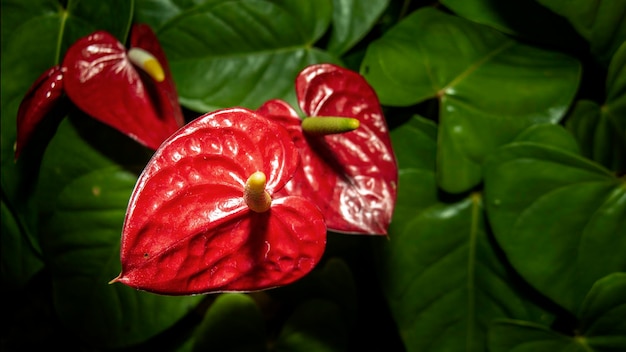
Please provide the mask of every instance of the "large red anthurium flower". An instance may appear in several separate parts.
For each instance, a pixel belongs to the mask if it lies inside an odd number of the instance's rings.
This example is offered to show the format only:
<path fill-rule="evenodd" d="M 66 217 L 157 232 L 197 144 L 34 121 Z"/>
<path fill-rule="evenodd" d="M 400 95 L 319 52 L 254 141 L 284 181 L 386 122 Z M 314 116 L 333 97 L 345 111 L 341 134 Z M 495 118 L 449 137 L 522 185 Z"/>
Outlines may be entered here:
<path fill-rule="evenodd" d="M 62 65 L 67 68 L 64 80 L 65 90 L 70 99 L 82 110 L 96 119 L 120 131 L 155 151 L 166 138 L 183 125 L 183 115 L 178 102 L 173 80 L 167 65 L 167 61 L 155 35 L 148 26 L 139 24 L 133 27 L 130 39 L 131 48 L 127 50 L 117 39 L 107 32 L 99 31 L 78 40 L 68 49 Z M 133 63 L 143 69 L 139 71 Z"/>
<path fill-rule="evenodd" d="M 306 67 L 296 79 L 296 92 L 300 107 L 307 116 L 303 121 L 292 107 L 280 100 L 271 100 L 259 108 L 258 112 L 281 124 L 288 129 L 299 151 L 303 166 L 297 170 L 293 178 L 282 191 L 286 194 L 299 195 L 309 199 L 319 206 L 323 213 L 329 230 L 346 233 L 386 235 L 391 220 L 397 194 L 397 164 L 391 143 L 388 129 L 376 94 L 361 75 L 355 72 L 330 64 L 319 64 Z M 353 124 L 356 118 L 356 126 L 343 126 Z"/>
<path fill-rule="evenodd" d="M 118 130 L 142 144 L 154 150 L 170 135 L 183 125 L 184 121 L 173 79 L 170 72 L 165 55 L 154 32 L 146 24 L 134 24 L 130 34 L 130 49 L 126 49 L 115 37 L 105 31 L 97 31 L 78 40 L 69 47 L 61 65 L 57 65 L 40 76 L 28 91 L 18 110 L 17 123 L 18 134 L 16 145 L 16 158 L 32 136 L 36 127 L 59 102 L 67 97 L 83 111 L 98 120 Z"/>
<path fill-rule="evenodd" d="M 298 153 L 289 134 L 284 128 L 249 110 L 241 108 L 230 108 L 206 114 L 189 123 L 167 139 L 155 153 L 139 178 L 129 203 L 123 229 L 121 245 L 122 273 L 114 280 L 135 288 L 162 294 L 177 295 L 231 291 L 255 291 L 288 284 L 302 277 L 312 270 L 319 261 L 325 249 L 326 231 L 323 216 L 317 207 L 306 199 L 278 193 L 291 178 L 298 165 Z"/>

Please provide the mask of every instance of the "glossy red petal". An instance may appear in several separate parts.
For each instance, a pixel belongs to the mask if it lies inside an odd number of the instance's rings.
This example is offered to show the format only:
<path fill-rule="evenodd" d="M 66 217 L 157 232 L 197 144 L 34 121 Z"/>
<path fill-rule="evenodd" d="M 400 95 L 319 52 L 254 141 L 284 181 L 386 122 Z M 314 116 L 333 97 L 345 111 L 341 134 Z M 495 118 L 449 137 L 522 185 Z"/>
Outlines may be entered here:
<path fill-rule="evenodd" d="M 228 291 L 252 291 L 287 284 L 307 274 L 320 259 L 325 247 L 325 227 L 322 215 L 315 205 L 305 200 L 293 197 L 275 197 L 269 212 L 256 213 L 248 209 L 243 198 L 243 188 L 248 177 L 257 170 L 267 174 L 267 191 L 272 194 L 288 182 L 298 163 L 298 154 L 286 130 L 249 110 L 233 108 L 207 114 L 193 121 L 171 136 L 156 152 L 139 178 L 129 204 L 123 229 L 121 248 L 122 274 L 115 280 L 133 287 L 158 293 L 176 295 Z"/>
<path fill-rule="evenodd" d="M 164 102 L 158 85 L 150 78 L 136 69 L 128 59 L 125 47 L 114 37 L 105 31 L 98 31 L 88 36 L 81 38 L 69 48 L 64 59 L 63 66 L 67 70 L 64 81 L 66 93 L 79 108 L 96 119 L 118 130 L 146 146 L 156 150 L 162 142 L 180 127 L 174 107 L 169 108 L 171 101 Z"/>
<path fill-rule="evenodd" d="M 293 195 L 299 195 L 311 200 L 320 207 L 326 219 L 327 227 L 332 231 L 360 234 L 376 234 L 385 235 L 391 220 L 397 194 L 397 165 L 385 120 L 375 92 L 358 73 L 330 64 L 307 66 L 296 79 L 296 91 L 301 109 L 309 116 L 336 116 L 358 118 L 361 127 L 354 131 L 335 135 L 319 136 L 304 135 L 296 126 L 299 122 L 296 112 L 279 106 L 281 102 L 271 101 L 261 108 L 260 112 L 289 127 L 301 155 L 303 167 L 295 174 L 293 180 L 285 187 L 284 192 Z"/>
<path fill-rule="evenodd" d="M 15 158 L 17 159 L 25 145 L 29 142 L 34 132 L 43 120 L 59 103 L 62 98 L 63 100 L 64 89 L 63 85 L 64 71 L 58 64 L 45 72 L 35 81 L 28 91 L 20 104 L 17 115 L 17 137 L 15 153 Z"/>
<path fill-rule="evenodd" d="M 172 115 L 179 126 L 184 125 L 184 117 L 178 99 L 178 95 L 165 53 L 161 47 L 157 37 L 151 28 L 145 24 L 134 24 L 131 30 L 130 37 L 130 46 L 143 49 L 155 56 L 161 65 L 165 73 L 165 80 L 162 82 L 150 82 L 156 86 L 156 91 L 159 95 L 159 99 L 156 99 L 155 104 L 158 104 L 158 111 L 163 112 L 163 116 L 167 116 Z"/>

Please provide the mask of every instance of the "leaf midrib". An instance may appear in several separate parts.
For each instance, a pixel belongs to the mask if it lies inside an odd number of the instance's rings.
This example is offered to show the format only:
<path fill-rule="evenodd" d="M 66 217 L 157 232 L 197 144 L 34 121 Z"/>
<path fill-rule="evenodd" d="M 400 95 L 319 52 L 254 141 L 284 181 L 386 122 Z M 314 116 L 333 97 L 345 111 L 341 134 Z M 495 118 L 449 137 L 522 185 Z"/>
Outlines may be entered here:
<path fill-rule="evenodd" d="M 504 51 L 517 44 L 511 40 L 508 40 L 497 47 L 478 60 L 471 64 L 462 72 L 446 85 L 437 92 L 435 96 L 442 97 L 449 93 L 447 91 L 453 88 L 460 83 L 475 71 L 495 57 Z M 430 73 L 429 71 L 429 76 L 433 76 Z M 435 82 L 433 82 L 433 86 L 435 86 Z"/>

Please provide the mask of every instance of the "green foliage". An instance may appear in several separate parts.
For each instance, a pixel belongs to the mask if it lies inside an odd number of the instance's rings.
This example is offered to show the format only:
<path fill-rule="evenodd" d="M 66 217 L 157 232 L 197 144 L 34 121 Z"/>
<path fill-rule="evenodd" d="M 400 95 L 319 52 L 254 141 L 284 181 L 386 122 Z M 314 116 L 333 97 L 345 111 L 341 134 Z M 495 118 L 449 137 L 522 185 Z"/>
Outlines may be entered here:
<path fill-rule="evenodd" d="M 2 0 L 1 39 L 1 262 L 3 330 L 0 345 L 3 350 L 35 350 L 54 347 L 79 351 L 215 351 L 352 351 L 356 350 L 457 351 L 626 351 L 626 236 L 626 2 L 608 0 L 538 1 L 442 0 L 433 5 L 410 1 L 304 0 L 40 0 L 34 1 Z M 16 115 L 21 99 L 37 76 L 61 60 L 71 42 L 96 30 L 106 30 L 124 42 L 133 21 L 150 24 L 165 50 L 187 118 L 222 107 L 241 106 L 256 108 L 268 99 L 281 98 L 296 106 L 292 83 L 300 70 L 311 63 L 332 62 L 359 70 L 375 90 L 384 108 L 399 166 L 399 194 L 388 238 L 329 234 L 325 259 L 311 274 L 290 286 L 259 292 L 169 298 L 107 283 L 119 273 L 119 241 L 126 207 L 136 180 L 151 153 L 123 135 L 73 110 L 15 161 Z"/>
<path fill-rule="evenodd" d="M 527 125 L 540 122 L 559 122 L 576 92 L 580 71 L 579 62 L 565 55 L 521 44 L 494 30 L 426 7 L 413 13 L 370 45 L 362 64 L 362 71 L 378 93 L 381 103 L 394 106 L 407 106 L 432 98 L 439 100 L 440 144 L 437 152 L 438 166 L 437 182 L 443 190 L 453 193 L 464 192 L 479 184 L 482 178 L 481 166 L 485 157 L 497 147 L 508 142 Z"/>

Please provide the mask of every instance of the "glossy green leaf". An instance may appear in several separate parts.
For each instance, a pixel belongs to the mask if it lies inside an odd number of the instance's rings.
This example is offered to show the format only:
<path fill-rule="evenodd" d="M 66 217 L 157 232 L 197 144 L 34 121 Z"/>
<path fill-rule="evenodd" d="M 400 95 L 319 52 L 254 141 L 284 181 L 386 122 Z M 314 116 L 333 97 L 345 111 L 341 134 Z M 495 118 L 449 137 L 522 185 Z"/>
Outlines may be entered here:
<path fill-rule="evenodd" d="M 592 101 L 586 100 L 578 101 L 566 123 L 567 127 L 572 131 L 578 140 L 584 155 L 612 170 L 621 173 L 626 172 L 626 42 L 624 42 L 614 56 L 609 66 L 606 82 L 606 102 L 601 106 Z"/>
<path fill-rule="evenodd" d="M 492 319 L 507 317 L 524 317 L 528 319 L 549 319 L 549 315 L 542 315 L 520 292 L 516 292 L 513 276 L 501 262 L 485 224 L 481 196 L 477 194 L 451 202 L 442 201 L 439 197 L 435 181 L 435 150 L 436 142 L 432 123 L 416 117 L 392 131 L 392 140 L 397 153 L 400 167 L 399 195 L 389 233 L 389 240 L 378 244 L 382 247 L 378 258 L 380 262 L 379 280 L 408 351 L 480 351 L 485 349 L 487 327 Z"/>
<path fill-rule="evenodd" d="M 214 110 L 221 107 L 240 106 L 256 109 L 267 100 L 281 97 L 296 106 L 293 83 L 299 71 L 307 65 L 320 62 L 338 62 L 337 58 L 312 46 L 329 27 L 332 14 L 332 0 L 312 1 L 286 1 L 229 0 L 218 2 L 210 2 L 179 15 L 160 28 L 157 34 L 168 57 L 181 102 L 186 107 L 202 112 Z"/>
<path fill-rule="evenodd" d="M 18 28 L 27 21 L 35 17 L 44 16 L 55 16 L 55 14 L 63 10 L 60 4 L 57 0 L 34 0 L 27 2 L 16 0 L 2 0 L 1 4 L 2 8 L 1 17 L 1 30 L 0 34 L 1 38 L 2 48 L 4 51 L 4 46 L 7 41 L 15 31 Z"/>
<path fill-rule="evenodd" d="M 438 185 L 450 193 L 463 192 L 477 185 L 482 179 L 482 162 L 495 148 L 512 140 L 522 130 L 533 123 L 558 122 L 570 104 L 577 89 L 581 68 L 577 60 L 559 53 L 547 51 L 519 43 L 490 28 L 427 7 L 411 14 L 369 46 L 361 68 L 362 73 L 375 89 L 382 103 L 397 106 L 408 106 L 434 97 L 440 101 L 438 166 Z"/>
<path fill-rule="evenodd" d="M 515 137 L 514 141 L 519 142 L 530 142 L 548 145 L 574 153 L 579 153 L 580 151 L 576 140 L 573 135 L 562 126 L 553 124 L 537 124 L 529 127 Z"/>
<path fill-rule="evenodd" d="M 321 299 L 312 299 L 306 301 L 296 308 L 293 314 L 288 318 L 275 343 L 273 351 L 278 352 L 303 352 L 314 351 L 327 352 L 347 351 L 347 331 L 344 319 L 342 319 L 340 307 L 332 301 Z"/>
<path fill-rule="evenodd" d="M 510 320 L 493 323 L 489 333 L 489 343 L 490 351 L 497 352 L 513 351 L 528 352 L 579 351 L 583 352 L 598 351 L 622 351 L 626 349 L 626 305 L 626 273 L 613 273 L 599 280 L 595 283 L 586 297 L 578 317 L 581 323 L 574 337 L 563 335 L 552 330 L 545 326 L 528 322 Z"/>
<path fill-rule="evenodd" d="M 142 342 L 171 326 L 188 312 L 202 296 L 178 297 L 159 296 L 134 290 L 121 285 L 108 285 L 109 281 L 120 271 L 119 258 L 120 233 L 127 203 L 137 177 L 117 167 L 93 170 L 93 171 L 75 179 L 60 193 L 56 210 L 45 224 L 44 239 L 42 243 L 53 281 L 53 294 L 56 311 L 62 323 L 84 341 L 102 348 L 117 348 Z"/>
<path fill-rule="evenodd" d="M 61 123 L 55 136 L 47 147 L 41 168 L 37 200 L 43 222 L 43 250 L 52 275 L 56 308 L 61 320 L 74 332 L 96 346 L 120 347 L 144 341 L 169 327 L 191 308 L 198 298 L 178 299 L 158 296 L 133 290 L 127 287 L 107 284 L 119 271 L 119 249 L 122 225 L 129 197 L 137 177 L 135 173 L 121 170 L 121 164 L 128 170 L 140 171 L 148 157 L 140 146 L 116 131 L 80 113 L 73 113 Z"/>
<path fill-rule="evenodd" d="M 620 254 L 626 252 L 626 237 L 619 235 L 626 232 L 626 187 L 623 180 L 615 178 L 608 170 L 578 155 L 565 150 L 530 142 L 515 142 L 502 148 L 490 158 L 485 167 L 485 197 L 489 220 L 498 242 L 513 266 L 527 281 L 542 293 L 571 312 L 576 312 L 588 290 L 596 280 L 614 271 L 626 271 L 626 258 Z"/>
<path fill-rule="evenodd" d="M 391 0 L 376 0 L 367 2 L 356 0 L 333 0 L 333 12 L 332 29 L 328 45 L 328 50 L 339 57 L 351 48 L 369 32 L 388 5 Z"/>
<path fill-rule="evenodd" d="M 606 0 L 538 0 L 538 3 L 542 4 L 556 13 L 566 18 L 583 37 L 589 41 L 591 52 L 598 58 L 600 62 L 608 63 L 613 54 L 626 39 L 626 3 L 622 1 Z"/>
<path fill-rule="evenodd" d="M 578 314 L 581 324 L 581 331 L 585 338 L 588 344 L 595 347 L 599 350 L 622 350 L 626 350 L 626 321 L 623 316 L 626 316 L 626 273 L 620 272 L 610 274 L 594 283 L 589 293 L 588 293 Z"/>
<path fill-rule="evenodd" d="M 582 100 L 577 102 L 566 124 L 566 125 L 576 137 L 580 146 L 583 155 L 599 163 L 612 170 L 618 172 L 626 170 L 626 130 L 620 128 L 617 119 L 622 117 L 614 115 L 615 119 L 608 114 L 610 110 L 602 107 L 593 101 L 586 100 Z"/>
<path fill-rule="evenodd" d="M 29 241 L 28 237 L 22 235 L 23 230 L 20 227 L 19 222 L 15 217 L 3 199 L 0 210 L 0 271 L 2 286 L 2 290 L 16 290 L 20 288 L 36 273 L 43 268 L 44 265 L 38 249 L 38 243 L 33 243 Z"/>
<path fill-rule="evenodd" d="M 50 142 L 46 149 L 41 167 L 36 196 L 39 210 L 44 216 L 56 210 L 58 195 L 74 180 L 94 170 L 121 165 L 138 175 L 147 162 L 151 155 L 149 151 L 119 132 L 80 113 L 72 113 L 69 117 L 62 121 L 58 128 L 55 136 Z M 126 207 L 128 201 L 126 198 L 118 207 Z M 116 139 L 116 143 L 109 142 Z"/>
<path fill-rule="evenodd" d="M 594 352 L 587 345 L 570 337 L 551 330 L 547 327 L 543 325 L 524 321 L 510 320 L 505 320 L 493 324 L 490 329 L 489 334 L 489 352 L 509 352 L 513 351 L 518 352 Z"/>
<path fill-rule="evenodd" d="M 619 118 L 620 126 L 623 131 L 626 130 L 626 117 L 623 116 L 626 112 L 626 42 L 623 42 L 613 56 L 609 65 L 606 81 L 607 102 L 610 106 L 610 110 L 616 115 L 621 115 L 621 117 L 615 116 L 615 120 Z"/>
<path fill-rule="evenodd" d="M 193 351 L 195 352 L 210 351 L 257 352 L 266 351 L 266 341 L 265 322 L 257 304 L 249 295 L 241 293 L 225 293 L 218 296 L 212 304 L 199 326 L 195 329 Z"/>
<path fill-rule="evenodd" d="M 584 43 L 567 20 L 547 9 L 535 1 L 519 0 L 498 1 L 488 0 L 443 0 L 440 2 L 458 15 L 476 22 L 488 25 L 502 32 L 534 42 L 563 48 L 573 49 Z"/>
<path fill-rule="evenodd" d="M 135 0 L 134 17 L 135 22 L 148 24 L 153 30 L 157 30 L 175 17 L 186 11 L 193 11 L 194 7 L 203 5 L 212 2 L 220 2 L 225 0 Z"/>
<path fill-rule="evenodd" d="M 330 258 L 325 264 L 320 273 L 319 291 L 320 290 L 319 296 L 329 300 L 337 304 L 341 311 L 343 320 L 350 326 L 358 319 L 358 294 L 355 281 L 350 268 L 346 262 L 339 258 Z"/>
<path fill-rule="evenodd" d="M 290 285 L 278 288 L 268 292 L 273 298 L 285 304 L 293 305 L 297 305 L 301 303 L 302 299 L 322 299 L 330 301 L 336 304 L 341 310 L 341 319 L 351 326 L 358 317 L 358 303 L 357 305 L 358 294 L 355 281 L 350 268 L 344 260 L 336 257 L 330 257 L 323 266 L 318 268 L 300 280 Z"/>

